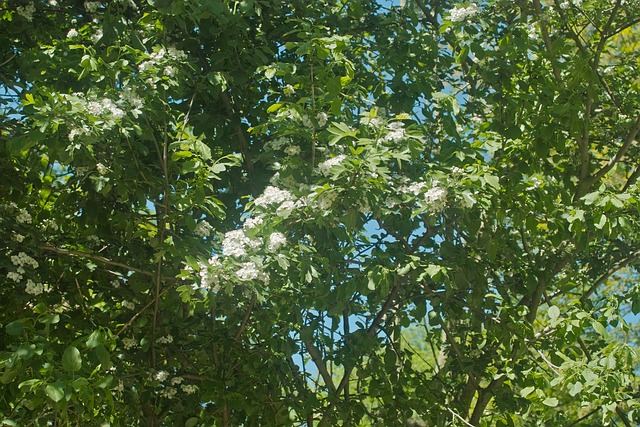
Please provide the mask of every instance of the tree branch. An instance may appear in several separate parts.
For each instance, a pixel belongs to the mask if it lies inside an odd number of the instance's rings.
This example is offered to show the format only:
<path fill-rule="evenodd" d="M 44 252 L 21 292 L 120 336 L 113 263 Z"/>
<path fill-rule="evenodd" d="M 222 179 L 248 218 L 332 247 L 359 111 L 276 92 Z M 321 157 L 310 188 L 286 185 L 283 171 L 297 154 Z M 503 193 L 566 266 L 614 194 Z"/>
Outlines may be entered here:
<path fill-rule="evenodd" d="M 114 261 L 102 256 L 90 253 L 69 249 L 59 248 L 51 245 L 46 244 L 39 247 L 46 251 L 64 255 L 71 255 L 99 262 L 111 266 L 123 268 L 129 271 L 133 271 L 150 277 L 155 277 L 156 273 L 154 273 L 116 261 Z M 162 278 L 166 280 L 178 280 L 174 278 Z"/>

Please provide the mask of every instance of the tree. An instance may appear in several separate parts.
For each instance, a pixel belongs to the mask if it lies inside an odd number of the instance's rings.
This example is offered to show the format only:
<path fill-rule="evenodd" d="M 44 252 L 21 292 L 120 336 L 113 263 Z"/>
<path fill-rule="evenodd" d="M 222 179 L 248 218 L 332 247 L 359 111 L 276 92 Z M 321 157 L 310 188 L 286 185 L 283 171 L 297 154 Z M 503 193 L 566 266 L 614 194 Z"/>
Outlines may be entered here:
<path fill-rule="evenodd" d="M 0 72 L 3 111 L 0 150 L 0 302 L 0 417 L 5 425 L 437 425 L 634 425 L 638 408 L 637 347 L 629 316 L 640 311 L 636 269 L 640 255 L 638 199 L 640 109 L 637 28 L 640 4 L 635 0 L 449 2 L 442 0 L 412 0 L 395 7 L 381 1 L 175 0 L 80 2 L 2 0 Z"/>

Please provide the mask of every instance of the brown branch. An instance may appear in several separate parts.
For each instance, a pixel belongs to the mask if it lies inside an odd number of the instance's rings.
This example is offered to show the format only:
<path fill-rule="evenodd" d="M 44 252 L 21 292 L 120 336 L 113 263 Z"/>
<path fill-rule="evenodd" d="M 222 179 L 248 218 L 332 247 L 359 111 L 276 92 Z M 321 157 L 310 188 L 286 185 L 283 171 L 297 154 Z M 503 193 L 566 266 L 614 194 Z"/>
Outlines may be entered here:
<path fill-rule="evenodd" d="M 538 17 L 540 23 L 540 27 L 542 36 L 549 58 L 554 76 L 557 83 L 561 88 L 564 88 L 564 83 L 556 63 L 556 56 L 553 50 L 552 42 L 550 38 L 547 26 L 545 21 L 546 17 L 543 12 L 541 5 L 540 0 L 534 0 L 534 4 Z"/>
<path fill-rule="evenodd" d="M 79 257 L 88 259 L 112 266 L 123 268 L 127 270 L 136 272 L 151 277 L 155 277 L 155 273 L 149 272 L 123 263 L 111 260 L 102 256 L 90 253 L 69 249 L 65 249 L 46 244 L 40 246 L 40 248 L 47 251 L 65 255 L 73 255 Z M 169 280 L 172 278 L 164 278 Z"/>
<path fill-rule="evenodd" d="M 236 341 L 241 337 L 245 330 L 249 319 L 256 302 L 256 296 L 254 293 L 245 313 L 239 329 L 236 334 L 234 338 Z"/>
<path fill-rule="evenodd" d="M 599 277 L 589 289 L 581 296 L 580 300 L 584 303 L 597 289 L 601 285 L 605 282 L 614 274 L 621 269 L 627 266 L 631 263 L 639 259 L 640 259 L 640 251 L 637 251 L 627 258 L 618 262 L 605 273 Z"/>
<path fill-rule="evenodd" d="M 336 394 L 336 389 L 330 374 L 327 369 L 326 365 L 323 359 L 320 351 L 311 341 L 302 339 L 311 358 L 318 369 L 318 370 L 329 390 L 332 394 Z"/>
<path fill-rule="evenodd" d="M 128 329 L 131 325 L 141 314 L 155 303 L 156 298 L 155 298 L 150 301 L 138 312 L 118 331 L 115 335 L 116 338 L 120 336 L 124 331 Z M 160 295 L 162 295 L 167 292 L 169 288 L 165 288 L 161 293 Z"/>
<path fill-rule="evenodd" d="M 603 177 L 607 173 L 619 162 L 626 153 L 637 136 L 640 131 L 640 115 L 639 115 L 631 131 L 627 137 L 621 148 L 617 151 L 614 157 L 610 159 L 608 163 L 598 171 L 590 181 L 590 184 L 592 184 Z"/>
<path fill-rule="evenodd" d="M 387 297 L 383 305 L 366 332 L 366 335 L 370 337 L 374 335 L 384 320 L 387 314 L 392 307 L 400 287 L 400 281 L 396 276 L 396 282 Z M 347 386 L 351 374 L 356 364 L 348 367 L 345 366 L 345 371 L 342 379 L 334 393 L 337 396 L 343 392 Z M 329 414 L 333 408 L 335 402 L 331 402 L 324 411 L 322 418 L 319 424 L 320 427 L 327 426 L 329 422 L 328 417 Z"/>

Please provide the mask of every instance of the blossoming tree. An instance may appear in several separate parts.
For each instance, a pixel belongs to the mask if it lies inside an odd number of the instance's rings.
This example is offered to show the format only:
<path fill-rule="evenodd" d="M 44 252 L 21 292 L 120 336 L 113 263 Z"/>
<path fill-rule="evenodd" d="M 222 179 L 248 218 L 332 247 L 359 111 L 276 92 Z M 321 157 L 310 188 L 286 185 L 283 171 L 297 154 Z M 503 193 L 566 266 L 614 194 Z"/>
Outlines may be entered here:
<path fill-rule="evenodd" d="M 380 425 L 486 426 L 638 424 L 637 335 L 631 325 L 640 308 L 636 269 L 640 255 L 638 200 L 640 105 L 637 35 L 640 7 L 637 0 L 559 0 L 456 2 L 445 0 L 407 0 L 400 5 L 378 0 L 241 0 L 123 0 L 83 2 L 3 0 L 0 48 L 0 327 L 0 424 L 7 425 L 281 426 Z"/>

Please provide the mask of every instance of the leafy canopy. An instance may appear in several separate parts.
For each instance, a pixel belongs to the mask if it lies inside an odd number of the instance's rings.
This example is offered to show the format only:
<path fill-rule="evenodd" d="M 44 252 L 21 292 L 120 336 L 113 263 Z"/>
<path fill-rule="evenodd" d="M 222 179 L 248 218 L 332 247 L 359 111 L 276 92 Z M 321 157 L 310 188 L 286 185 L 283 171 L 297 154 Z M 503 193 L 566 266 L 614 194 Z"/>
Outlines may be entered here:
<path fill-rule="evenodd" d="M 559 0 L 456 2 L 441 0 L 408 0 L 400 6 L 372 0 L 202 0 L 0 1 L 0 326 L 0 419 L 3 425 L 145 425 L 152 426 L 321 425 L 548 426 L 638 424 L 637 336 L 630 322 L 640 309 L 636 267 L 640 256 L 638 194 L 640 113 L 638 28 L 640 4 L 637 0 Z"/>

